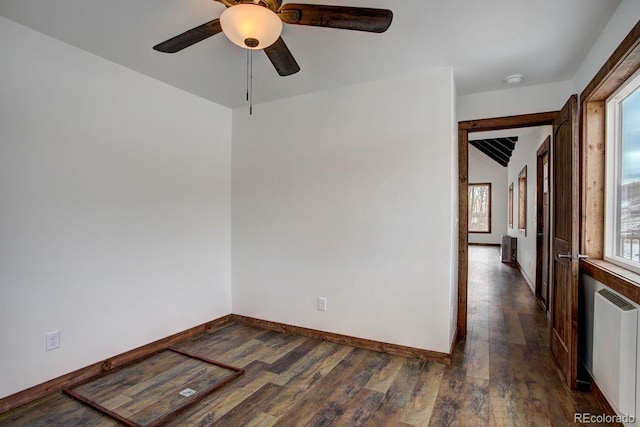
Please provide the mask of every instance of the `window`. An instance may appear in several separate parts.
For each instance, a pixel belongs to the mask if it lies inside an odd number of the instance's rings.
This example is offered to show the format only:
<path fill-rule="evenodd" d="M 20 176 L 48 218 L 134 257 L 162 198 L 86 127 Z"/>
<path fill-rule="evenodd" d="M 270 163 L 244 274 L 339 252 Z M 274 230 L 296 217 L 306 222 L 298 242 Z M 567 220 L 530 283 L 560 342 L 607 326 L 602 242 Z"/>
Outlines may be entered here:
<path fill-rule="evenodd" d="M 513 182 L 509 184 L 508 193 L 508 224 L 509 228 L 513 228 Z"/>
<path fill-rule="evenodd" d="M 640 73 L 636 73 L 607 100 L 606 124 L 607 128 L 606 151 L 606 180 L 605 195 L 606 199 L 605 222 L 605 259 L 640 273 Z"/>
<path fill-rule="evenodd" d="M 491 233 L 491 183 L 478 183 L 476 184 L 469 184 L 468 189 L 469 210 L 468 221 L 468 231 L 471 233 Z"/>
<path fill-rule="evenodd" d="M 520 173 L 519 172 L 518 179 L 518 226 L 519 230 L 524 231 L 526 237 L 526 223 L 527 219 L 526 217 L 527 195 L 527 169 L 526 164 Z"/>

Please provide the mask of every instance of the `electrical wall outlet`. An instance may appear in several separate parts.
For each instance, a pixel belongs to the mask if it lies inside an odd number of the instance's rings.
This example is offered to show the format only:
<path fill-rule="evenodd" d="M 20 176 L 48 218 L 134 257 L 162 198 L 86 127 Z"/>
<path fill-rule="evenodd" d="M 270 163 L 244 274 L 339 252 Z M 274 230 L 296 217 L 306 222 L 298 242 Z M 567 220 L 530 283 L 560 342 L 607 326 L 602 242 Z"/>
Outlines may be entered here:
<path fill-rule="evenodd" d="M 323 297 L 319 297 L 318 300 L 318 310 L 322 311 L 326 311 L 327 309 L 327 299 Z"/>
<path fill-rule="evenodd" d="M 48 351 L 56 349 L 60 347 L 60 331 L 58 330 L 56 331 L 50 332 L 46 334 L 46 351 Z"/>

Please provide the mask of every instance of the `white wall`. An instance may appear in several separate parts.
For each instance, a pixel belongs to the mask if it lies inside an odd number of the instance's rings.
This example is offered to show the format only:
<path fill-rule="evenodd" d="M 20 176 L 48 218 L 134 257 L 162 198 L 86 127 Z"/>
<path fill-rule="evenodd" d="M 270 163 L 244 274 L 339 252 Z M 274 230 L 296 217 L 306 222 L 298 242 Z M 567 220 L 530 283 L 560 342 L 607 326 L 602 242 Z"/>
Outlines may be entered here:
<path fill-rule="evenodd" d="M 449 352 L 456 299 L 452 298 L 457 262 L 453 236 L 457 236 L 456 220 L 457 158 L 452 70 L 444 69 L 291 98 L 255 106 L 253 117 L 244 108 L 233 111 L 233 212 L 232 237 L 233 313 L 441 352 Z M 315 308 L 319 296 L 328 298 L 328 310 L 322 313 Z"/>
<path fill-rule="evenodd" d="M 457 119 L 461 121 L 535 113 L 560 110 L 572 93 L 572 81 L 559 82 L 541 85 L 516 87 L 497 91 L 479 93 L 461 96 L 457 97 Z"/>
<path fill-rule="evenodd" d="M 469 233 L 469 243 L 492 244 L 501 244 L 501 235 L 507 234 L 507 205 L 508 201 L 507 168 L 500 165 L 496 162 L 473 146 L 469 144 L 468 165 L 469 183 L 491 183 L 491 233 Z M 473 134 L 471 134 L 469 139 L 473 139 Z"/>
<path fill-rule="evenodd" d="M 573 79 L 573 93 L 580 94 L 623 40 L 640 19 L 640 1 L 636 0 L 623 0 L 612 16 L 596 42 L 580 66 Z"/>
<path fill-rule="evenodd" d="M 82 367 L 229 313 L 230 307 L 230 169 L 231 111 L 146 77 L 31 30 L 0 17 L 0 201 L 0 387 L 0 398 Z M 60 329 L 62 348 L 45 353 L 45 333 Z"/>
<path fill-rule="evenodd" d="M 508 234 L 517 238 L 517 259 L 525 280 L 535 294 L 536 264 L 536 207 L 537 199 L 536 195 L 537 151 L 544 141 L 552 132 L 552 126 L 542 126 L 529 129 L 520 133 L 519 138 L 508 167 L 508 182 L 507 186 L 513 183 L 513 228 L 508 228 Z M 519 207 L 519 195 L 518 176 L 526 164 L 527 171 L 526 222 L 526 232 L 518 229 Z"/>

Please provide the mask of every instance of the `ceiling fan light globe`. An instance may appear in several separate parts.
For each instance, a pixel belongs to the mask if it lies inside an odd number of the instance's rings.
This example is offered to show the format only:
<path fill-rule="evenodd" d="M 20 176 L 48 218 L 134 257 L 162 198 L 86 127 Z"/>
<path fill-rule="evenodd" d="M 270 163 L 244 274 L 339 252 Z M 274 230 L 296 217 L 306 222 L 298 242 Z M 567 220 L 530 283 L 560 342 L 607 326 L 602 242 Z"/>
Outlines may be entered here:
<path fill-rule="evenodd" d="M 280 36 L 283 24 L 280 18 L 271 10 L 263 6 L 245 3 L 232 6 L 226 9 L 220 17 L 220 24 L 224 33 L 228 39 L 238 46 L 249 49 L 263 49 L 270 46 L 277 41 Z M 253 39 L 258 40 L 257 46 L 249 46 L 244 42 L 248 39 Z"/>

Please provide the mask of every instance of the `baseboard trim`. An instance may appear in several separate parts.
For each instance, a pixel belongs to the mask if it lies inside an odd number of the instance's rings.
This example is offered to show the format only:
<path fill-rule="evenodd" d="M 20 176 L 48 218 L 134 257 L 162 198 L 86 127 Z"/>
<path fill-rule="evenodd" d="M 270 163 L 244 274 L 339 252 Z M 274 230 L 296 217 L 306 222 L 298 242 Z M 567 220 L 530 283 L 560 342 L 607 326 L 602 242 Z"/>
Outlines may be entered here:
<path fill-rule="evenodd" d="M 114 369 L 131 363 L 137 360 L 142 359 L 158 352 L 164 350 L 177 343 L 212 330 L 230 323 L 232 315 L 227 315 L 222 317 L 161 339 L 105 360 L 96 363 L 27 389 L 1 399 L 0 400 L 0 414 L 34 401 L 51 393 L 70 387 Z"/>
<path fill-rule="evenodd" d="M 361 338 L 328 332 L 297 326 L 240 315 L 232 314 L 230 320 L 252 326 L 275 331 L 289 333 L 355 347 L 396 355 L 407 357 L 417 358 L 427 361 L 432 361 L 449 365 L 451 362 L 451 354 L 443 353 L 406 346 Z"/>
<path fill-rule="evenodd" d="M 517 259 L 515 262 L 516 266 L 519 270 L 525 282 L 534 295 L 535 295 L 535 285 L 528 276 L 527 274 Z"/>

